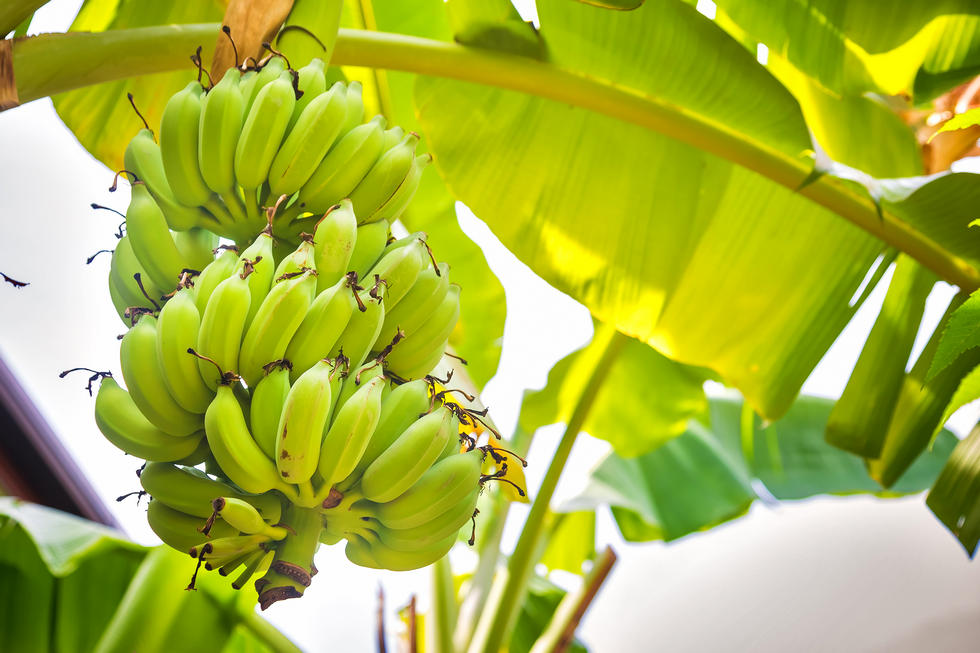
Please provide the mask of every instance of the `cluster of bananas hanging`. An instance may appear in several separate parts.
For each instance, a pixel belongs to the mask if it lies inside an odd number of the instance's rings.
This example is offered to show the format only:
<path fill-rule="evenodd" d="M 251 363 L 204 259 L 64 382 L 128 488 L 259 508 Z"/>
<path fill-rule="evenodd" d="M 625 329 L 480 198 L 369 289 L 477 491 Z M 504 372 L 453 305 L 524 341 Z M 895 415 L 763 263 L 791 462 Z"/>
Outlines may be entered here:
<path fill-rule="evenodd" d="M 209 90 L 195 81 L 169 99 L 162 118 L 159 145 L 148 127 L 130 141 L 124 161 L 133 181 L 125 232 L 113 254 L 108 287 L 115 306 L 128 328 L 119 352 L 126 390 L 106 375 L 96 398 L 96 421 L 103 434 L 120 449 L 148 461 L 140 478 L 149 497 L 148 522 L 163 541 L 226 575 L 239 570 L 233 585 L 240 588 L 254 576 L 263 609 L 277 600 L 300 596 L 316 571 L 311 560 L 318 545 L 347 539 L 346 556 L 357 565 L 394 570 L 417 569 L 445 556 L 474 512 L 483 482 L 506 475 L 507 457 L 491 445 L 477 446 L 483 415 L 465 407 L 431 373 L 442 357 L 459 314 L 459 287 L 449 282 L 449 266 L 436 262 L 421 233 L 393 240 L 389 228 L 411 200 L 429 156 L 415 156 L 417 135 L 386 127 L 380 116 L 366 123 L 358 84 L 327 86 L 323 63 L 316 60 L 296 73 L 277 55 L 248 71 L 233 68 Z"/>

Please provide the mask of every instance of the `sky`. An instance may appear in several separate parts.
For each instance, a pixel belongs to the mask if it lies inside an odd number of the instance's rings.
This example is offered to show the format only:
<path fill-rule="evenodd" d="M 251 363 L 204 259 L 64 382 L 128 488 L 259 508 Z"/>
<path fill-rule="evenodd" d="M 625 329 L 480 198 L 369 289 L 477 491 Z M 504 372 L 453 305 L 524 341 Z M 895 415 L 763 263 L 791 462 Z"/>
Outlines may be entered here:
<path fill-rule="evenodd" d="M 674 543 L 627 544 L 621 539 L 607 510 L 598 514 L 598 539 L 615 547 L 621 558 L 583 624 L 580 635 L 597 652 L 650 650 L 652 639 L 662 651 L 730 650 L 759 651 L 809 650 L 906 651 L 923 637 L 978 635 L 980 596 L 975 590 L 980 573 L 917 497 L 885 501 L 866 497 L 827 498 L 773 505 L 757 503 L 745 518 Z M 0 208 L 5 218 L 0 247 L 0 271 L 32 284 L 22 290 L 0 285 L 0 351 L 129 536 L 145 544 L 157 542 L 145 523 L 142 506 L 112 499 L 137 488 L 136 461 L 121 454 L 96 430 L 83 376 L 58 379 L 59 371 L 76 366 L 118 370 L 118 335 L 123 329 L 111 306 L 105 281 L 110 259 L 104 254 L 87 266 L 84 260 L 97 250 L 113 248 L 117 216 L 88 208 L 92 201 L 125 211 L 129 190 L 108 193 L 113 174 L 81 148 L 45 99 L 0 115 L 0 168 L 5 190 Z M 590 340 L 592 325 L 587 309 L 542 281 L 507 251 L 480 220 L 458 204 L 460 225 L 481 247 L 507 293 L 507 317 L 500 370 L 481 395 L 503 433 L 514 427 L 523 390 L 542 387 L 553 363 Z M 356 567 L 346 560 L 341 547 L 322 547 L 316 562 L 322 573 L 302 600 L 280 603 L 263 614 L 308 650 L 367 650 L 372 640 L 376 590 L 382 583 L 388 596 L 389 620 L 414 591 L 426 605 L 429 572 L 379 572 Z M 804 385 L 805 394 L 839 397 L 883 298 L 887 275 Z M 555 497 L 558 503 L 580 491 L 588 472 L 608 449 L 606 443 L 584 436 L 578 440 Z M 544 466 L 562 433 L 560 425 L 539 430 L 529 457 L 528 481 L 532 493 L 544 475 Z M 78 0 L 55 0 L 40 11 L 31 31 L 63 31 L 79 4 Z M 954 291 L 940 284 L 930 297 L 916 354 Z M 504 546 L 513 546 L 527 508 L 516 506 L 507 527 Z M 977 421 L 977 407 L 969 407 L 953 418 L 952 427 L 962 434 Z M 472 564 L 468 551 L 453 551 L 454 563 Z M 558 574 L 554 580 L 567 586 L 571 579 Z"/>

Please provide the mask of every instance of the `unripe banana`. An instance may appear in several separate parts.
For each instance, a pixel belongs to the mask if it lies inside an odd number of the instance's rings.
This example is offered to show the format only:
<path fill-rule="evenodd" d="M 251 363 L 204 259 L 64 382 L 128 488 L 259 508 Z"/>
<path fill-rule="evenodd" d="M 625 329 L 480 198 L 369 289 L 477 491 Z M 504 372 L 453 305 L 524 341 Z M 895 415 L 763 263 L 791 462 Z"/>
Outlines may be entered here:
<path fill-rule="evenodd" d="M 275 275 L 276 268 L 273 255 L 273 247 L 274 239 L 270 233 L 263 231 L 250 246 L 245 249 L 239 258 L 239 262 L 244 263 L 245 259 L 252 262 L 252 272 L 249 276 L 248 280 L 251 302 L 245 322 L 246 328 L 250 325 L 272 285 Z"/>
<path fill-rule="evenodd" d="M 359 292 L 360 303 L 365 309 L 353 312 L 344 330 L 332 348 L 329 356 L 334 357 L 342 353 L 349 359 L 351 370 L 359 367 L 366 359 L 375 341 L 383 323 L 385 309 L 383 303 L 384 291 L 383 286 L 379 285 L 370 290 L 366 289 Z M 378 297 L 371 297 L 372 292 Z"/>
<path fill-rule="evenodd" d="M 375 506 L 374 510 L 377 518 L 388 529 L 413 529 L 433 520 L 448 510 L 463 496 L 470 490 L 478 487 L 484 456 L 481 450 L 475 449 L 467 452 L 452 455 L 436 463 L 425 472 L 413 486 L 395 500 Z"/>
<path fill-rule="evenodd" d="M 249 387 L 255 387 L 263 377 L 263 367 L 270 362 L 283 358 L 290 340 L 303 321 L 316 293 L 316 279 L 314 271 L 308 270 L 298 276 L 277 282 L 269 292 L 244 336 L 239 356 L 239 372 Z"/>
<path fill-rule="evenodd" d="M 330 90 L 312 99 L 301 114 L 275 156 L 268 173 L 269 186 L 272 196 L 290 195 L 298 191 L 310 178 L 339 135 L 347 109 L 345 87 L 338 81 Z"/>
<path fill-rule="evenodd" d="M 204 519 L 183 513 L 166 505 L 162 501 L 150 500 L 147 509 L 147 522 L 156 535 L 167 545 L 186 554 L 192 549 L 209 541 L 212 537 L 223 538 L 238 535 L 236 531 L 229 525 L 223 523 L 216 524 L 209 537 L 198 530 L 204 523 Z"/>
<path fill-rule="evenodd" d="M 201 320 L 191 288 L 180 288 L 164 306 L 157 321 L 157 356 L 161 366 L 164 380 L 171 395 L 179 406 L 190 413 L 204 414 L 214 394 L 202 378 L 197 359 L 187 353 L 188 348 L 197 348 Z"/>
<path fill-rule="evenodd" d="M 189 551 L 191 557 L 212 561 L 206 565 L 206 569 L 216 569 L 232 559 L 255 549 L 269 541 L 268 537 L 264 535 L 250 534 L 252 535 L 238 535 L 220 538 L 214 538 L 200 545 L 192 547 Z"/>
<path fill-rule="evenodd" d="M 373 279 L 366 278 L 369 269 L 374 266 L 380 257 L 385 247 L 387 241 L 389 228 L 387 222 L 382 221 L 358 227 L 354 246 L 348 266 L 349 270 L 357 272 L 358 278 L 373 283 Z"/>
<path fill-rule="evenodd" d="M 338 487 L 343 491 L 352 486 L 362 475 L 364 470 L 387 449 L 391 446 L 406 429 L 429 411 L 431 404 L 427 383 L 422 379 L 397 386 L 383 401 L 378 424 L 356 467 Z"/>
<path fill-rule="evenodd" d="M 139 131 L 128 144 L 124 157 L 125 169 L 135 173 L 139 180 L 143 181 L 161 209 L 170 228 L 180 231 L 202 226 L 211 229 L 219 225 L 214 218 L 198 207 L 188 207 L 178 203 L 174 196 L 166 177 L 159 145 L 154 140 L 153 132 L 145 128 Z"/>
<path fill-rule="evenodd" d="M 127 315 L 129 304 L 126 300 L 122 292 L 119 288 L 118 283 L 110 270 L 108 277 L 108 283 L 110 298 L 114 308 L 121 319 L 127 328 L 132 324 Z"/>
<path fill-rule="evenodd" d="M 281 480 L 294 484 L 303 484 L 310 480 L 317 468 L 321 444 L 331 415 L 332 403 L 331 378 L 341 374 L 334 361 L 322 360 L 300 376 L 289 390 L 277 429 L 276 454 L 275 460 Z"/>
<path fill-rule="evenodd" d="M 278 56 L 271 56 L 258 72 L 248 72 L 239 80 L 245 102 L 245 108 L 244 115 L 248 116 L 258 94 L 266 85 L 279 78 L 281 74 L 287 70 L 285 59 Z"/>
<path fill-rule="evenodd" d="M 212 359 L 214 363 L 202 359 L 198 361 L 201 376 L 209 388 L 216 390 L 221 381 L 221 373 L 214 367 L 215 363 L 221 371 L 236 371 L 238 367 L 239 351 L 251 302 L 247 271 L 239 265 L 233 274 L 218 285 L 212 293 L 202 317 L 198 336 L 197 353 Z"/>
<path fill-rule="evenodd" d="M 405 178 L 395 191 L 376 212 L 374 219 L 381 219 L 392 222 L 399 218 L 413 199 L 421 181 L 425 168 L 431 163 L 433 159 L 431 154 L 426 153 L 415 157 L 413 164 Z"/>
<path fill-rule="evenodd" d="M 205 415 L 205 428 L 209 444 L 217 462 L 227 477 L 246 492 L 261 494 L 277 488 L 293 499 L 296 493 L 281 482 L 275 465 L 261 450 L 250 434 L 242 409 L 231 387 L 223 384 L 218 388 L 216 396 Z"/>
<path fill-rule="evenodd" d="M 318 469 L 326 487 L 330 487 L 348 475 L 358 463 L 377 425 L 381 410 L 382 394 L 387 380 L 382 376 L 377 376 L 368 381 L 362 381 L 360 387 L 339 408 L 324 438 L 320 451 Z M 349 375 L 344 384 L 354 386 L 353 375 Z"/>
<path fill-rule="evenodd" d="M 235 68 L 229 68 L 221 79 L 203 98 L 199 127 L 198 148 L 198 160 L 203 179 L 210 190 L 222 196 L 227 196 L 235 191 L 234 159 L 240 132 L 244 124 L 245 110 L 245 101 L 240 83 L 241 73 Z"/>
<path fill-rule="evenodd" d="M 388 129 L 383 132 L 383 152 L 389 151 L 401 142 L 405 136 L 405 132 L 403 128 L 397 125 L 396 125 Z"/>
<path fill-rule="evenodd" d="M 384 136 L 385 119 L 379 115 L 366 124 L 358 126 L 347 132 L 343 132 L 338 142 L 331 148 L 299 192 L 298 201 L 307 210 L 316 213 L 326 210 L 348 196 L 369 171 L 381 155 Z"/>
<path fill-rule="evenodd" d="M 348 83 L 346 98 L 348 107 L 341 133 L 347 133 L 363 122 L 364 110 L 364 105 L 362 95 L 362 85 L 356 80 Z"/>
<path fill-rule="evenodd" d="M 214 260 L 214 251 L 219 245 L 219 239 L 217 235 L 203 228 L 195 228 L 185 231 L 177 231 L 172 234 L 174 243 L 181 257 L 184 267 L 200 272 Z"/>
<path fill-rule="evenodd" d="M 409 552 L 397 551 L 385 545 L 377 536 L 367 532 L 364 536 L 357 536 L 348 541 L 345 552 L 349 560 L 360 566 L 395 571 L 406 571 L 420 568 L 430 565 L 447 554 L 456 542 L 456 534 L 454 533 L 426 548 L 418 551 Z"/>
<path fill-rule="evenodd" d="M 231 276 L 234 272 L 239 260 L 237 249 L 232 248 L 220 249 L 217 255 L 201 272 L 194 280 L 194 288 L 193 286 L 195 304 L 200 314 L 203 315 L 211 295 L 218 284 Z"/>
<path fill-rule="evenodd" d="M 378 503 L 382 503 L 393 500 L 410 488 L 435 461 L 444 448 L 448 439 L 457 436 L 458 420 L 453 412 L 444 408 L 439 408 L 415 421 L 376 459 L 365 470 L 360 481 L 360 487 L 365 498 Z"/>
<path fill-rule="evenodd" d="M 200 416 L 183 409 L 174 399 L 167 388 L 162 365 L 158 356 L 157 341 L 157 318 L 145 313 L 123 338 L 120 347 L 120 357 L 123 376 L 133 400 L 150 422 L 162 430 L 174 436 L 188 436 L 200 430 L 203 424 Z"/>
<path fill-rule="evenodd" d="M 204 205 L 210 201 L 212 194 L 203 177 L 198 163 L 199 129 L 203 88 L 196 79 L 171 97 L 164 109 L 161 119 L 160 146 L 165 173 L 174 196 L 180 204 L 191 207 Z"/>
<path fill-rule="evenodd" d="M 449 289 L 449 265 L 441 262 L 438 268 L 428 267 L 421 271 L 411 288 L 396 307 L 386 307 L 385 321 L 373 348 L 379 350 L 390 343 L 399 329 L 405 334 L 415 332 L 426 321 L 431 318 L 433 313 L 443 301 Z"/>
<path fill-rule="evenodd" d="M 315 265 L 314 246 L 312 242 L 312 237 L 306 236 L 293 251 L 281 259 L 274 272 L 273 279 L 273 284 L 280 282 L 283 278 L 296 275 L 306 270 L 316 270 Z"/>
<path fill-rule="evenodd" d="M 112 256 L 110 267 L 110 276 L 114 278 L 117 289 L 128 307 L 134 307 L 153 308 L 150 298 L 159 304 L 163 293 L 147 274 L 133 251 L 131 243 L 128 235 L 124 235 L 118 242 Z M 140 281 L 146 292 L 145 296 L 141 290 L 135 278 L 137 272 L 140 276 Z"/>
<path fill-rule="evenodd" d="M 233 496 L 227 497 L 217 497 L 211 503 L 215 514 L 238 531 L 247 534 L 260 534 L 265 535 L 274 540 L 283 540 L 286 536 L 287 532 L 284 528 L 268 524 L 263 516 L 251 503 Z"/>
<path fill-rule="evenodd" d="M 338 391 L 334 398 L 334 407 L 332 420 L 336 419 L 337 413 L 348 400 L 366 384 L 376 378 L 384 377 L 384 367 L 376 361 L 372 360 L 349 372 L 342 381 Z M 382 397 L 387 396 L 388 392 L 384 391 Z M 387 391 L 387 385 L 382 389 Z"/>
<path fill-rule="evenodd" d="M 171 288 L 175 286 L 185 264 L 171 236 L 165 217 L 143 182 L 135 182 L 132 186 L 131 200 L 126 213 L 127 234 L 134 253 L 152 281 L 160 288 Z"/>
<path fill-rule="evenodd" d="M 387 368 L 402 378 L 419 378 L 433 369 L 424 365 L 431 365 L 434 356 L 437 363 L 445 348 L 446 341 L 454 328 L 459 315 L 459 285 L 450 284 L 448 291 L 440 305 L 420 327 L 405 336 L 392 350 L 386 358 Z"/>
<path fill-rule="evenodd" d="M 368 273 L 366 280 L 374 279 L 376 274 L 384 283 L 385 287 L 384 301 L 386 313 L 397 305 L 412 287 L 423 268 L 427 266 L 429 262 L 428 254 L 424 240 L 416 234 L 408 238 L 408 242 L 383 255 Z"/>
<path fill-rule="evenodd" d="M 345 199 L 332 208 L 316 223 L 313 234 L 314 250 L 314 257 L 317 273 L 317 294 L 334 285 L 350 270 L 349 265 L 357 237 L 357 222 L 349 200 Z"/>
<path fill-rule="evenodd" d="M 260 551 L 253 554 L 245 564 L 245 568 L 233 582 L 232 587 L 237 590 L 241 590 L 246 585 L 250 579 L 256 575 L 264 574 L 273 561 L 275 553 L 275 549 L 271 549 L 265 552 Z"/>
<path fill-rule="evenodd" d="M 405 179 L 414 164 L 416 146 L 419 139 L 415 133 L 409 133 L 394 147 L 383 154 L 351 193 L 350 199 L 360 224 L 375 222 L 382 219 L 379 210 L 392 196 Z"/>
<path fill-rule="evenodd" d="M 298 69 L 298 88 L 303 95 L 297 100 L 286 133 L 291 133 L 293 128 L 306 106 L 314 99 L 326 91 L 327 85 L 323 60 L 315 57 L 307 64 Z"/>
<path fill-rule="evenodd" d="M 320 360 L 326 357 L 337 342 L 345 329 L 353 312 L 358 308 L 350 278 L 345 278 L 318 295 L 309 308 L 288 344 L 284 357 L 292 363 L 292 371 L 289 376 L 294 380 Z"/>
<path fill-rule="evenodd" d="M 475 484 L 467 494 L 453 496 L 454 503 L 442 514 L 423 524 L 407 529 L 393 529 L 378 525 L 375 530 L 380 540 L 388 547 L 395 550 L 408 552 L 422 550 L 430 547 L 450 535 L 455 536 L 462 527 L 473 517 L 481 487 Z"/>
<path fill-rule="evenodd" d="M 245 190 L 246 194 L 259 188 L 267 179 L 272 162 L 283 140 L 296 100 L 290 73 L 284 72 L 274 80 L 260 89 L 248 113 L 237 144 L 234 166 L 236 179 Z"/>
<path fill-rule="evenodd" d="M 119 386 L 113 378 L 103 378 L 95 403 L 95 414 L 96 424 L 107 440 L 126 453 L 150 461 L 168 462 L 183 459 L 196 451 L 203 433 L 198 433 L 190 437 L 178 437 L 167 434 L 147 420 L 127 391 Z"/>
<path fill-rule="evenodd" d="M 271 459 L 275 459 L 278 423 L 290 388 L 290 371 L 292 366 L 288 360 L 278 360 L 264 366 L 266 376 L 258 382 L 253 391 L 250 409 L 250 424 L 253 437 L 265 454 Z"/>
<path fill-rule="evenodd" d="M 250 496 L 241 494 L 229 485 L 211 478 L 199 470 L 165 463 L 149 462 L 140 474 L 140 482 L 143 488 L 153 499 L 161 502 L 174 509 L 205 520 L 213 513 L 212 501 L 220 496 L 231 497 L 248 502 L 258 513 L 265 522 L 275 524 L 280 520 L 282 507 L 279 499 L 273 493 Z M 204 522 L 199 522 L 197 526 L 202 526 Z"/>

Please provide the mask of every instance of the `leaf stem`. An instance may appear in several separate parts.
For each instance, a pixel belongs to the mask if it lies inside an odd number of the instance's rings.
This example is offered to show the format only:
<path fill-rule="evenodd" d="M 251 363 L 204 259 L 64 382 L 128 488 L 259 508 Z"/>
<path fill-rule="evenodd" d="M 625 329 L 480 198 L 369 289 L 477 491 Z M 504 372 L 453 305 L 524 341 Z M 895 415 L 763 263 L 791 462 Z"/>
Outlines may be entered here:
<path fill-rule="evenodd" d="M 521 535 L 508 563 L 505 585 L 497 600 L 485 610 L 470 648 L 470 652 L 498 653 L 512 629 L 520 610 L 536 558 L 535 554 L 544 528 L 550 501 L 577 437 L 583 426 L 600 388 L 618 355 L 627 341 L 627 337 L 608 325 L 603 325 L 594 338 L 604 342 L 601 355 L 590 377 L 583 388 L 530 510 Z"/>
<path fill-rule="evenodd" d="M 444 556 L 435 563 L 432 567 L 433 599 L 432 614 L 433 622 L 429 631 L 432 635 L 431 644 L 427 643 L 426 649 L 431 648 L 432 653 L 453 653 L 453 626 L 456 620 L 457 608 L 452 570 L 448 556 Z"/>
<path fill-rule="evenodd" d="M 331 64 L 397 70 L 474 82 L 527 93 L 614 117 L 661 133 L 752 170 L 830 210 L 889 245 L 911 256 L 942 278 L 968 292 L 980 287 L 980 272 L 960 257 L 953 255 L 923 233 L 888 212 L 880 214 L 871 200 L 842 180 L 826 174 L 800 189 L 814 168 L 812 159 L 790 156 L 749 139 L 719 123 L 684 110 L 666 100 L 622 88 L 609 81 L 583 76 L 546 62 L 507 53 L 403 35 L 361 30 L 339 29 Z M 209 42 L 220 27 L 214 23 L 115 30 L 98 33 L 49 34 L 13 41 L 13 53 L 18 95 L 21 102 L 97 83 L 187 66 L 187 56 L 198 44 Z"/>

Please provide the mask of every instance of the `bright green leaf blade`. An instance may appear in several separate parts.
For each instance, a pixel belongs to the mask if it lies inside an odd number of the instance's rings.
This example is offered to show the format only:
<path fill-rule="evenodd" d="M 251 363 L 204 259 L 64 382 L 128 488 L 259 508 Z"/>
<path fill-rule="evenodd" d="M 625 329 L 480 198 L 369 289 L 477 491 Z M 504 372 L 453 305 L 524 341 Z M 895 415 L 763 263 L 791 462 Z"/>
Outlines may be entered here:
<path fill-rule="evenodd" d="M 980 346 L 980 290 L 970 295 L 968 299 L 951 314 L 948 323 L 943 331 L 935 354 L 929 367 L 925 380 L 929 381 L 955 361 L 960 356 L 967 351 L 976 347 Z"/>
<path fill-rule="evenodd" d="M 37 651 L 44 653 L 50 650 L 50 625 L 53 620 L 53 604 L 55 579 L 49 574 L 46 566 L 39 556 L 33 542 L 24 530 L 14 521 L 0 516 L 0 596 L 0 651 Z"/>
<path fill-rule="evenodd" d="M 704 412 L 708 405 L 701 386 L 708 376 L 707 371 L 673 362 L 638 340 L 628 339 L 621 354 L 617 357 L 597 395 L 583 427 L 592 436 L 610 442 L 619 455 L 626 458 L 637 457 L 685 431 L 689 419 Z M 551 369 L 545 389 L 525 394 L 519 419 L 521 428 L 530 433 L 544 425 L 569 421 L 582 390 L 602 354 L 603 342 L 595 342 L 562 359 Z"/>
<path fill-rule="evenodd" d="M 509 0 L 448 0 L 445 5 L 454 37 L 457 42 L 478 47 L 488 48 L 539 59 L 545 59 L 547 55 L 544 43 L 531 24 L 524 22 Z"/>
<path fill-rule="evenodd" d="M 929 139 L 929 143 L 937 135 L 941 133 L 968 128 L 980 124 L 980 106 L 966 111 L 954 116 L 943 124 Z"/>
<path fill-rule="evenodd" d="M 485 220 L 508 248 L 546 280 L 588 306 L 597 317 L 685 363 L 710 367 L 743 392 L 758 410 L 771 419 L 785 412 L 807 375 L 856 309 L 850 302 L 881 247 L 874 239 L 797 195 L 761 177 L 657 133 L 582 110 L 512 92 L 444 80 L 420 79 L 417 96 L 420 116 L 439 168 L 454 194 Z M 629 15 L 570 4 L 553 13 L 549 2 L 540 6 L 542 30 L 555 63 L 657 95 L 777 149 L 795 154 L 810 146 L 797 104 L 739 44 L 689 7 L 667 3 L 650 3 Z"/>
<path fill-rule="evenodd" d="M 957 14 L 939 18 L 941 29 L 934 37 L 933 46 L 926 56 L 915 78 L 912 97 L 920 104 L 932 99 L 969 80 L 980 73 L 980 16 L 974 15 Z"/>
<path fill-rule="evenodd" d="M 925 301 L 936 280 L 935 275 L 907 256 L 899 256 L 882 308 L 866 341 L 856 365 L 840 398 L 835 405 L 827 422 L 826 437 L 828 443 L 866 458 L 877 458 L 880 454 L 884 439 L 905 375 L 906 364 L 910 355 L 925 307 Z"/>
<path fill-rule="evenodd" d="M 980 367 L 976 367 L 963 378 L 957 388 L 945 409 L 939 423 L 944 423 L 960 408 L 980 398 Z"/>
<path fill-rule="evenodd" d="M 516 621 L 507 650 L 511 653 L 528 653 L 540 635 L 548 625 L 565 594 L 563 590 L 541 577 L 535 576 L 530 579 L 527 593 Z M 573 640 L 567 650 L 571 653 L 586 653 L 587 649 L 577 640 Z"/>
<path fill-rule="evenodd" d="M 187 53 L 187 70 L 182 72 L 162 73 L 86 87 L 55 96 L 53 100 L 58 114 L 88 151 L 112 170 L 121 170 L 125 148 L 131 138 L 143 126 L 127 100 L 127 93 L 132 93 L 137 106 L 153 130 L 158 131 L 160 118 L 167 100 L 196 76 L 197 72 L 190 60 L 193 51 Z M 178 23 L 203 23 L 221 21 L 224 11 L 220 0 L 160 2 L 147 3 L 130 0 L 109 3 L 87 0 L 72 26 L 74 31 L 96 31 Z M 201 43 L 204 61 L 209 62 L 219 32 L 213 40 Z"/>
<path fill-rule="evenodd" d="M 636 9 L 642 5 L 645 0 L 577 0 L 589 5 L 608 9 L 619 10 L 632 10 Z"/>
<path fill-rule="evenodd" d="M 583 564 L 595 557 L 595 511 L 578 511 L 577 512 L 561 513 L 556 515 L 556 525 L 549 534 L 547 545 L 540 561 L 550 570 L 563 570 L 579 575 L 583 574 Z"/>
<path fill-rule="evenodd" d="M 975 555 L 980 535 L 980 427 L 974 427 L 970 434 L 957 444 L 927 497 L 926 503 L 939 519 L 959 540 L 971 558 Z"/>
<path fill-rule="evenodd" d="M 833 401 L 802 396 L 784 417 L 764 428 L 756 417 L 749 441 L 742 442 L 742 401 L 711 400 L 711 428 L 692 421 L 687 432 L 639 458 L 627 460 L 611 454 L 596 468 L 585 491 L 562 508 L 582 510 L 608 504 L 625 539 L 633 541 L 672 540 L 742 515 L 757 497 L 752 485 L 753 479 L 765 485 L 769 493 L 779 499 L 799 499 L 821 494 L 879 493 L 880 487 L 869 479 L 861 458 L 827 445 L 822 437 Z M 919 459 L 907 475 L 885 496 L 922 491 L 933 482 L 957 441 L 954 434 L 943 430 L 931 452 Z"/>

